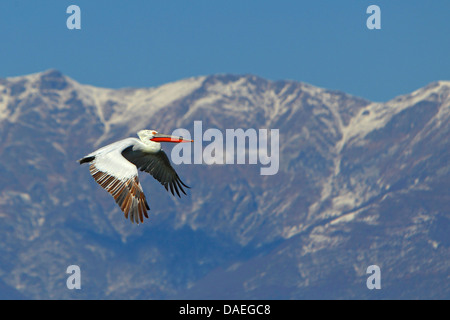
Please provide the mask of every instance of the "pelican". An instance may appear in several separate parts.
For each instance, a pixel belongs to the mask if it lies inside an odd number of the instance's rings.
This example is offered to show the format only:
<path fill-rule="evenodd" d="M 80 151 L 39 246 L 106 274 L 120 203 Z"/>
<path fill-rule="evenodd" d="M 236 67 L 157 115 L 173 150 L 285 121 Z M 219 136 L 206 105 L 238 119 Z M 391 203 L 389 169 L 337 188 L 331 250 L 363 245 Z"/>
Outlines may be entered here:
<path fill-rule="evenodd" d="M 186 191 L 182 187 L 191 188 L 183 183 L 172 166 L 166 154 L 162 149 L 160 142 L 170 142 L 174 143 L 189 142 L 193 142 L 193 140 L 186 140 L 181 137 L 173 136 L 159 133 L 155 130 L 142 130 L 137 133 L 140 140 L 133 138 L 129 138 L 118 141 L 97 150 L 78 160 L 79 164 L 90 163 L 90 173 L 98 184 L 112 195 L 123 212 L 126 219 L 130 218 L 131 222 L 143 223 L 144 217 L 148 218 L 147 212 L 150 208 L 147 202 L 141 185 L 138 178 L 138 169 L 149 173 L 164 186 L 167 191 L 170 189 L 171 193 L 175 196 L 174 191 L 180 197 L 180 191 L 186 195 Z"/>

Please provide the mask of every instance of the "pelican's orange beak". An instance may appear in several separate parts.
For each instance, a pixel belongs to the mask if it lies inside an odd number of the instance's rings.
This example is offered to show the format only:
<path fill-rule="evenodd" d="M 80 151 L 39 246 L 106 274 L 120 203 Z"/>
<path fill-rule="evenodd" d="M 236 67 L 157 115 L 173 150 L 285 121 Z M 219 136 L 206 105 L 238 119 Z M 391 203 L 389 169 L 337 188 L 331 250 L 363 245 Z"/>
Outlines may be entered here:
<path fill-rule="evenodd" d="M 149 140 L 156 142 L 169 142 L 176 143 L 189 142 L 193 142 L 193 140 L 187 140 L 182 138 L 184 137 L 180 137 L 168 135 L 157 133 Z"/>

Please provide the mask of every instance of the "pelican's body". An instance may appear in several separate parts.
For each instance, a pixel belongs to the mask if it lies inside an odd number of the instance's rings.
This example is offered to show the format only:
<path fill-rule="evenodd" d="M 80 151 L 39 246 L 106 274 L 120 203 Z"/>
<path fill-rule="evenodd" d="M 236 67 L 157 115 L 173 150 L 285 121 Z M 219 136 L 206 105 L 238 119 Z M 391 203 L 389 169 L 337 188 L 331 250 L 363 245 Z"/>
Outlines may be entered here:
<path fill-rule="evenodd" d="M 86 163 L 90 163 L 90 173 L 99 184 L 113 196 L 116 202 L 124 213 L 125 217 L 136 223 L 143 222 L 143 217 L 148 218 L 147 210 L 150 209 L 147 202 L 141 185 L 138 178 L 138 169 L 148 172 L 164 186 L 167 190 L 171 190 L 173 195 L 174 191 L 180 196 L 179 190 L 185 194 L 183 187 L 190 188 L 183 183 L 176 172 L 171 165 L 167 155 L 162 150 L 160 142 L 172 142 L 176 143 L 185 142 L 193 142 L 190 140 L 184 140 L 183 138 L 160 134 L 154 130 L 142 130 L 138 132 L 139 139 L 133 138 L 129 138 L 115 142 L 99 149 L 78 160 L 80 164 Z"/>

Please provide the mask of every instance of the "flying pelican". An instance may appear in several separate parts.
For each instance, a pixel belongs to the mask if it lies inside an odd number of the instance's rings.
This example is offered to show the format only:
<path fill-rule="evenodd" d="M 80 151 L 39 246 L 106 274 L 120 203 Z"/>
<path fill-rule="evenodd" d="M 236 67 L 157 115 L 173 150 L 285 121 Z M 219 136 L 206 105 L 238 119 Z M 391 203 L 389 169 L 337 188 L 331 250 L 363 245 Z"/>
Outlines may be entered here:
<path fill-rule="evenodd" d="M 137 133 L 140 140 L 133 138 L 129 138 L 118 141 L 97 150 L 78 160 L 79 164 L 90 163 L 90 173 L 98 184 L 111 194 L 114 198 L 116 202 L 124 213 L 126 219 L 130 218 L 131 222 L 142 223 L 144 219 L 143 216 L 148 217 L 147 210 L 150 210 L 138 178 L 138 169 L 148 172 L 168 190 L 174 195 L 174 190 L 180 198 L 180 190 L 186 195 L 183 187 L 190 188 L 183 183 L 174 169 L 171 165 L 166 153 L 162 150 L 160 142 L 170 142 L 174 143 L 187 142 L 193 142 L 193 140 L 186 140 L 181 137 L 177 137 L 169 135 L 161 134 L 154 130 L 142 130 Z"/>

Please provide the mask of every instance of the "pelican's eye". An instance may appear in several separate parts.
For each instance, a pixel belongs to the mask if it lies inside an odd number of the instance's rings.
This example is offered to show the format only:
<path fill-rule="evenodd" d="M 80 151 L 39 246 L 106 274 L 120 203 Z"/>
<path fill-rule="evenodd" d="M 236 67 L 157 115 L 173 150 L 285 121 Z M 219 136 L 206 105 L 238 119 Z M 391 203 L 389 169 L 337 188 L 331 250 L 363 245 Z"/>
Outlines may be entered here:
<path fill-rule="evenodd" d="M 156 135 L 157 132 L 156 131 L 152 131 L 152 135 Z"/>

